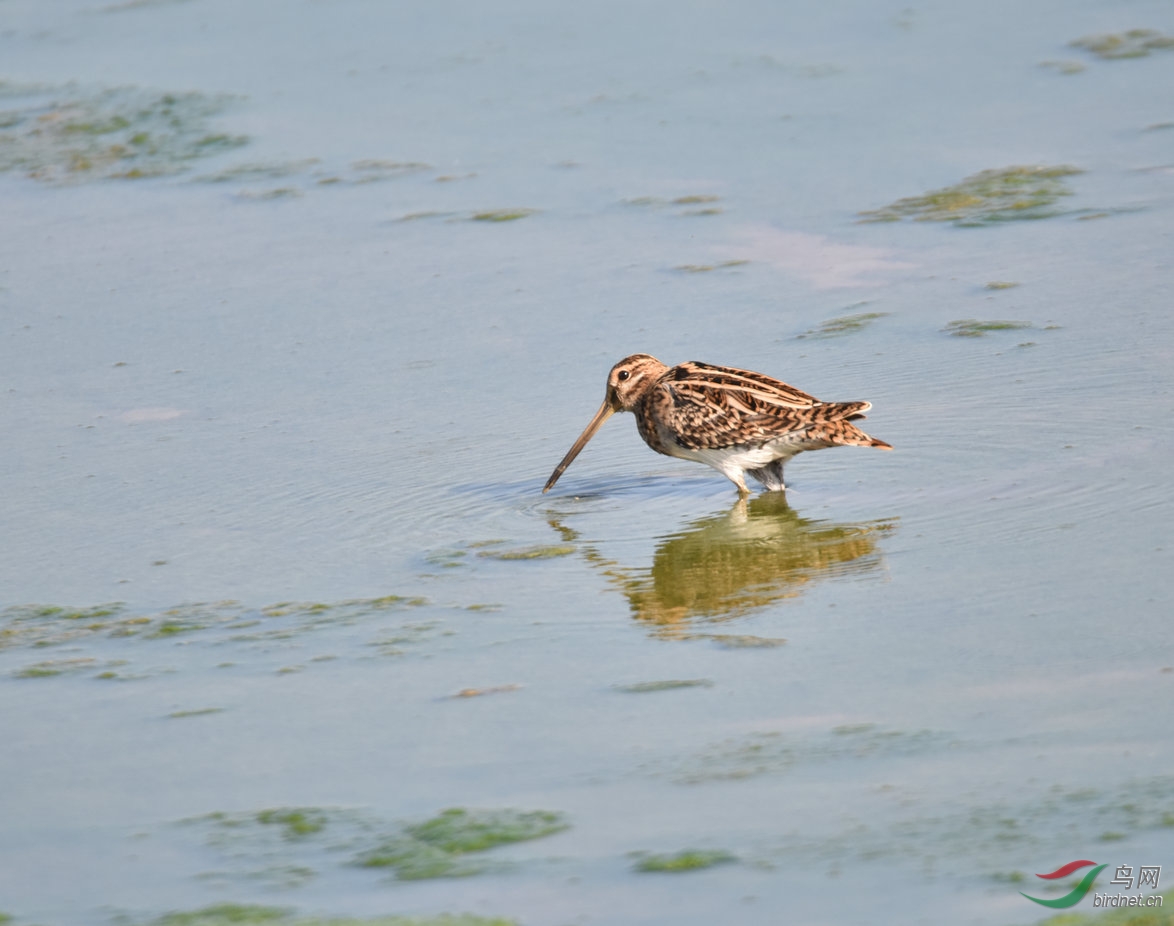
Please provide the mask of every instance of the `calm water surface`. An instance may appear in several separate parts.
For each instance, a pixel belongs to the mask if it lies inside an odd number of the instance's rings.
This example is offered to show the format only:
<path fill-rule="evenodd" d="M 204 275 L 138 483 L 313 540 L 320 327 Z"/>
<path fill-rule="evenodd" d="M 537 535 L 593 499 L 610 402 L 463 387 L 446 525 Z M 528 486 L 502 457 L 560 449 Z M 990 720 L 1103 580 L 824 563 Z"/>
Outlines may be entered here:
<path fill-rule="evenodd" d="M 1158 40 L 1129 58 L 1101 57 L 1071 40 L 1141 28 L 1174 35 L 1167 3 L 643 4 L 449 3 L 0 1 L 0 339 L 3 375 L 0 530 L 0 910 L 19 924 L 101 924 L 232 902 L 341 918 L 469 912 L 527 924 L 1033 923 L 1053 912 L 1023 899 L 1066 893 L 1033 877 L 1077 858 L 1115 866 L 1174 865 L 1174 641 L 1170 630 L 1174 324 L 1170 311 L 1174 189 L 1174 52 Z M 609 423 L 548 496 L 540 487 L 601 400 L 608 367 L 632 352 L 748 366 L 831 400 L 871 399 L 868 431 L 896 446 L 890 455 L 852 448 L 802 456 L 788 467 L 790 493 L 742 504 L 716 472 L 650 454 L 625 415 Z M 939 221 L 858 222 L 860 213 L 951 186 L 986 169 L 1068 166 L 1048 201 L 970 228 Z M 435 836 L 472 821 L 491 835 L 478 846 Z M 956 320 L 1021 322 L 959 337 L 943 329 Z M 708 868 L 644 872 L 688 849 Z"/>

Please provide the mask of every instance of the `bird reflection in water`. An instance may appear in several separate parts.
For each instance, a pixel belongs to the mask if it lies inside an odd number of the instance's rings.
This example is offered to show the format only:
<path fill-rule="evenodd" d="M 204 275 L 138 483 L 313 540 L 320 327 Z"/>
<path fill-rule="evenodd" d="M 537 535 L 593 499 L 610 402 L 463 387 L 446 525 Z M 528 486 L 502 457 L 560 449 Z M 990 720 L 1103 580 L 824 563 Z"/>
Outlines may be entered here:
<path fill-rule="evenodd" d="M 697 633 L 697 625 L 738 619 L 787 598 L 797 597 L 812 583 L 838 576 L 857 576 L 881 571 L 884 562 L 877 542 L 896 528 L 896 519 L 842 524 L 801 518 L 787 503 L 783 493 L 767 493 L 748 501 L 740 501 L 727 513 L 697 520 L 678 533 L 666 536 L 656 549 L 650 569 L 622 567 L 600 555 L 593 547 L 585 547 L 584 553 L 628 599 L 635 619 L 655 625 L 655 635 L 675 639 L 710 637 L 730 645 L 769 645 L 786 641 L 768 638 Z M 553 518 L 550 523 L 568 540 L 577 540 L 576 532 Z"/>

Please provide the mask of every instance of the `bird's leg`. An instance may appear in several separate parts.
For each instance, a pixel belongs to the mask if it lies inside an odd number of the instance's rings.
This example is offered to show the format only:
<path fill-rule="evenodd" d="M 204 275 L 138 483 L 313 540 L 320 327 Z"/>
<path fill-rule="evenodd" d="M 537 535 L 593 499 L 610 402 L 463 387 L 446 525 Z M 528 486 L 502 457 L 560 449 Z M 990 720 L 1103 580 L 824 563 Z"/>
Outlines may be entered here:
<path fill-rule="evenodd" d="M 710 464 L 716 469 L 728 478 L 737 487 L 740 498 L 745 499 L 751 494 L 746 485 L 745 478 L 745 471 L 740 467 L 731 461 L 727 460 L 717 464 Z M 753 475 L 754 471 L 749 471 Z"/>
<path fill-rule="evenodd" d="M 767 491 L 785 491 L 786 487 L 783 478 L 783 468 L 785 460 L 777 459 L 761 467 L 747 472 L 763 485 Z"/>
<path fill-rule="evenodd" d="M 771 487 L 778 491 L 786 491 L 786 484 L 785 486 L 783 471 L 785 460 L 779 459 L 771 463 L 768 467 L 774 480 L 775 485 Z"/>

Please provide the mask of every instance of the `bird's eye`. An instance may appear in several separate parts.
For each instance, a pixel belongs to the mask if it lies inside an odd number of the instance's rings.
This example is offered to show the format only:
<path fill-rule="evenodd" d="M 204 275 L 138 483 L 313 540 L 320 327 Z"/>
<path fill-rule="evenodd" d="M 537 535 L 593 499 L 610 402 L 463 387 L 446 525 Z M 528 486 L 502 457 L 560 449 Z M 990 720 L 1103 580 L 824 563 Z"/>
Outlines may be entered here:
<path fill-rule="evenodd" d="M 630 378 L 630 371 L 626 370 L 621 370 L 617 375 L 617 377 L 620 381 L 624 381 Z"/>

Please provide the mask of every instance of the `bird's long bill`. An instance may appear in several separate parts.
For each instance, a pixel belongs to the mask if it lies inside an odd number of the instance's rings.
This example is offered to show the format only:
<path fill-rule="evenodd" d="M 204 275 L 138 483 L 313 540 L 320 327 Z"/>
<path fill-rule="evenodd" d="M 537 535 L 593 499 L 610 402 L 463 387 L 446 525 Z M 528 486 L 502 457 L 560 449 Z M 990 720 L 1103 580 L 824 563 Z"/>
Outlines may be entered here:
<path fill-rule="evenodd" d="M 587 426 L 555 469 L 543 489 L 543 493 L 549 491 L 602 425 L 616 411 L 606 398 L 600 408 Z"/>

